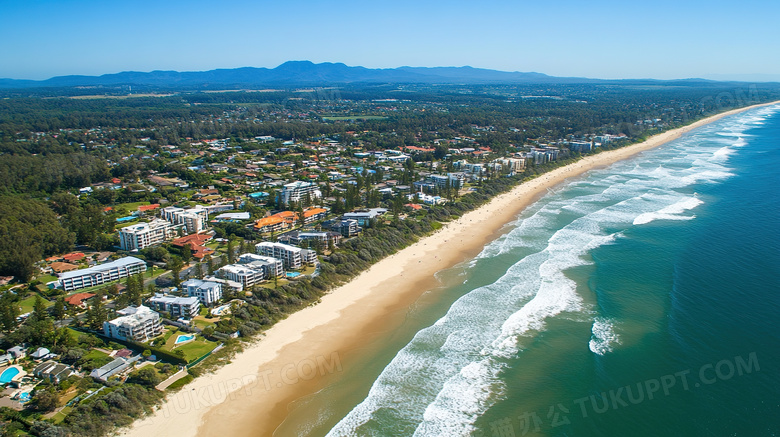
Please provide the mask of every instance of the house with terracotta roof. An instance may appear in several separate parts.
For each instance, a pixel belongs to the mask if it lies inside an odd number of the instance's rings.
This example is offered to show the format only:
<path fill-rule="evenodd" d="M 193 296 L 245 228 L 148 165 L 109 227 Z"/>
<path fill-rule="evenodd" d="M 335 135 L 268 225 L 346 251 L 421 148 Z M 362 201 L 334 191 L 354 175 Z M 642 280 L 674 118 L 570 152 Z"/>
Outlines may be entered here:
<path fill-rule="evenodd" d="M 176 239 L 171 242 L 171 245 L 180 248 L 186 245 L 191 245 L 200 246 L 204 244 L 213 238 L 213 236 L 208 234 L 203 233 L 201 234 L 192 234 L 182 237 Z"/>
<path fill-rule="evenodd" d="M 272 215 L 274 216 L 265 217 L 258 220 L 257 221 L 254 226 L 255 230 L 262 232 L 278 232 L 287 229 L 291 226 L 291 222 L 289 222 L 283 218 L 277 215 Z"/>
<path fill-rule="evenodd" d="M 138 207 L 138 211 L 144 213 L 142 212 L 152 211 L 160 207 L 160 204 L 151 204 L 149 205 L 142 205 Z"/>
<path fill-rule="evenodd" d="M 326 209 L 317 207 L 308 208 L 303 211 L 304 219 L 304 223 L 307 224 L 320 220 L 324 219 L 328 212 Z"/>
<path fill-rule="evenodd" d="M 50 266 L 52 270 L 56 273 L 60 273 L 67 272 L 80 269 L 77 265 L 72 264 L 63 262 L 53 262 Z"/>
<path fill-rule="evenodd" d="M 63 258 L 66 262 L 70 262 L 79 261 L 85 258 L 86 254 L 79 252 L 75 252 L 64 255 Z"/>
<path fill-rule="evenodd" d="M 214 237 L 208 234 L 192 234 L 171 241 L 171 245 L 180 248 L 189 247 L 192 252 L 192 256 L 197 259 L 201 259 L 207 255 L 211 255 L 216 251 L 203 245 Z"/>
<path fill-rule="evenodd" d="M 86 301 L 96 296 L 95 294 L 91 293 L 77 293 L 72 295 L 68 296 L 64 299 L 67 304 L 78 307 L 82 308 L 86 308 Z"/>

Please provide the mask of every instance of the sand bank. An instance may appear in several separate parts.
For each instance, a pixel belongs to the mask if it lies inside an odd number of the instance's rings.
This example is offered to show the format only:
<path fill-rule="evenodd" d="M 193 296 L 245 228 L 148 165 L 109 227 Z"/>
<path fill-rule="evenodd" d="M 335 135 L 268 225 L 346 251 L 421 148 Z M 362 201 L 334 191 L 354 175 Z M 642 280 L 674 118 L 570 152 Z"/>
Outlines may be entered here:
<path fill-rule="evenodd" d="M 353 280 L 323 297 L 320 303 L 297 312 L 269 329 L 261 340 L 250 346 L 230 363 L 210 374 L 196 379 L 179 392 L 170 396 L 156 413 L 120 433 L 134 437 L 167 436 L 268 436 L 284 419 L 290 402 L 320 389 L 327 376 L 341 371 L 345 353 L 365 339 L 365 332 L 372 332 L 388 313 L 406 308 L 422 294 L 437 285 L 434 273 L 453 266 L 475 255 L 529 204 L 555 186 L 590 170 L 606 166 L 668 142 L 695 128 L 749 108 L 742 108 L 710 117 L 687 126 L 657 135 L 641 143 L 587 157 L 577 162 L 544 174 L 495 198 L 486 205 L 447 224 L 438 232 L 379 262 Z"/>

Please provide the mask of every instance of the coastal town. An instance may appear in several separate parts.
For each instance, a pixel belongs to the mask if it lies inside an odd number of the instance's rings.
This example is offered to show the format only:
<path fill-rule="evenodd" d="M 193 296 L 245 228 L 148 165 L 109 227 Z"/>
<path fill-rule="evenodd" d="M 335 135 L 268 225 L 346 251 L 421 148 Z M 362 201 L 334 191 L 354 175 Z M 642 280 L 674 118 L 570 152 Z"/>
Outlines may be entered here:
<path fill-rule="evenodd" d="M 514 118 L 516 125 L 480 114 L 457 113 L 466 103 L 448 104 L 445 99 L 352 99 L 325 88 L 287 93 L 285 104 L 238 105 L 228 101 L 175 122 L 147 123 L 148 127 L 90 126 L 16 130 L 13 134 L 4 133 L 6 192 L 35 192 L 31 213 L 16 214 L 46 245 L 26 243 L 24 232 L 10 232 L 1 281 L 0 405 L 7 428 L 44 430 L 66 425 L 79 435 L 100 435 L 109 429 L 93 421 L 103 407 L 122 424 L 196 377 L 229 360 L 247 342 L 292 312 L 316 303 L 321 296 L 373 264 L 520 183 L 588 155 L 619 148 L 707 114 L 690 101 L 633 108 L 634 117 L 575 130 L 567 123 L 585 102 L 573 97 L 522 99 L 502 88 L 494 93 L 530 105 L 555 105 L 562 99 L 571 112 L 565 118 L 529 116 Z M 15 146 L 34 151 L 51 146 L 73 151 L 82 163 L 58 161 L 72 159 L 57 155 L 50 162 L 64 164 L 61 173 L 44 166 L 36 152 L 23 165 L 8 151 Z M 137 403 L 134 411 L 117 412 L 111 396 Z M 3 201 L 6 219 L 28 207 Z M 65 102 L 105 102 L 105 98 L 64 98 Z M 423 121 L 401 130 L 404 120 L 416 117 Z M 187 108 L 203 108 L 202 101 L 184 103 Z M 300 93 L 312 98 L 307 103 L 297 99 Z M 235 93 L 230 99 L 244 98 L 246 93 Z"/>

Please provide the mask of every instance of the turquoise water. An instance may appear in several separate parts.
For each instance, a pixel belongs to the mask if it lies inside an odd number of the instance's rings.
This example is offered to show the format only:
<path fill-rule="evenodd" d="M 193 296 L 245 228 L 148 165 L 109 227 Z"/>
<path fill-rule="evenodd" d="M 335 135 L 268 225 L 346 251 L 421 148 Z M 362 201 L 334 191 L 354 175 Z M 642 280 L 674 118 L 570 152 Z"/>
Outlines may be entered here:
<path fill-rule="evenodd" d="M 3 371 L 0 375 L 0 384 L 5 384 L 11 381 L 14 377 L 20 373 L 19 369 L 15 367 L 11 367 Z"/>
<path fill-rule="evenodd" d="M 704 126 L 671 143 L 570 182 L 529 207 L 502 237 L 487 245 L 474 260 L 440 274 L 449 286 L 427 294 L 409 310 L 404 324 L 377 345 L 367 345 L 345 374 L 316 394 L 298 402 L 276 435 L 385 436 L 661 436 L 774 436 L 780 434 L 780 330 L 776 325 L 780 306 L 780 106 L 756 109 Z"/>
<path fill-rule="evenodd" d="M 176 340 L 174 344 L 178 344 L 186 342 L 191 340 L 195 338 L 195 335 L 191 334 L 187 334 L 189 335 L 179 335 Z"/>
<path fill-rule="evenodd" d="M 286 276 L 290 278 L 294 278 L 300 275 L 300 273 L 298 272 L 288 272 L 287 271 Z"/>

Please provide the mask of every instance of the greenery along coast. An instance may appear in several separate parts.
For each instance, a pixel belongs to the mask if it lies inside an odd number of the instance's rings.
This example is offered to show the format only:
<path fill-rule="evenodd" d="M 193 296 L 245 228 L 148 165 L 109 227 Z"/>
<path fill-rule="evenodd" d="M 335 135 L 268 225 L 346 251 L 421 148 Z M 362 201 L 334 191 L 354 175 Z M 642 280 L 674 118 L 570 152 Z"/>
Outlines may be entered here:
<path fill-rule="evenodd" d="M 3 182 L 0 203 L 0 275 L 4 276 L 0 306 L 5 370 L 16 369 L 27 374 L 6 382 L 1 403 L 4 435 L 102 435 L 147 413 L 165 394 L 231 357 L 244 343 L 294 311 L 316 302 L 326 291 L 349 280 L 378 260 L 395 252 L 522 181 L 590 154 L 640 141 L 646 137 L 734 107 L 779 99 L 778 86 L 707 83 L 505 85 L 385 85 L 209 93 L 189 90 L 149 89 L 110 87 L 3 91 L 0 107 L 0 177 Z M 110 337 L 103 326 L 130 308 L 147 305 L 156 293 L 166 292 L 172 298 L 187 296 L 182 282 L 190 278 L 227 279 L 229 268 L 263 242 L 282 241 L 317 252 L 305 264 L 285 267 L 285 275 L 267 275 L 238 289 L 225 281 L 221 296 L 183 318 L 172 309 L 160 309 L 161 331 L 141 342 Z M 208 218 L 195 233 L 181 225 L 159 242 L 135 251 L 121 250 L 120 229 L 158 221 L 164 208 L 194 209 L 199 205 L 208 211 Z M 69 272 L 131 257 L 141 260 L 143 269 L 117 281 L 81 288 L 62 286 Z M 93 373 L 118 360 L 128 360 L 126 368 L 103 380 Z M 303 195 L 290 197 L 290 185 L 299 181 L 312 189 Z M 342 223 L 371 208 L 359 224 L 345 229 Z M 190 235 L 204 235 L 202 239 L 175 244 Z"/>

